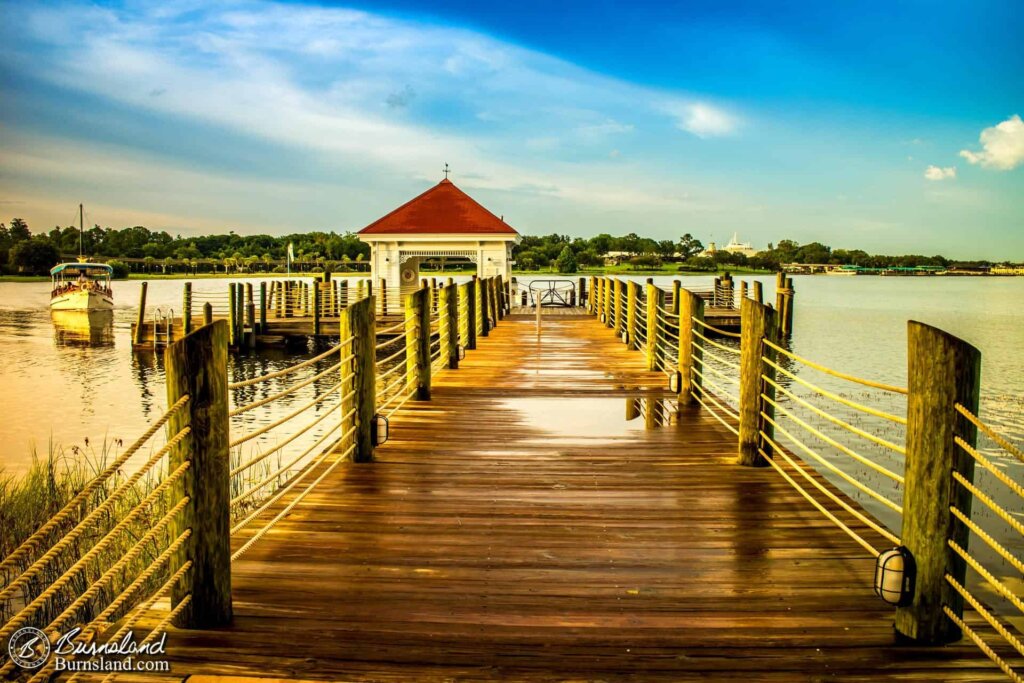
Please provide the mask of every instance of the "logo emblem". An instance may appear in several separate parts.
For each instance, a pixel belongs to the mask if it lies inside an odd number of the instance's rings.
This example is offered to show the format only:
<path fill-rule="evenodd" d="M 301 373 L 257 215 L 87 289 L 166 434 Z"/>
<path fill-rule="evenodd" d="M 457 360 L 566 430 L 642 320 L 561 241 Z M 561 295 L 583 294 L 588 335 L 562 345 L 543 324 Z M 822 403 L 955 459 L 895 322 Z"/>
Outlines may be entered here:
<path fill-rule="evenodd" d="M 8 653 L 11 659 L 15 664 L 24 669 L 35 669 L 41 667 L 50 656 L 51 648 L 49 640 L 45 633 L 39 629 L 32 627 L 24 627 L 15 632 L 8 641 Z"/>

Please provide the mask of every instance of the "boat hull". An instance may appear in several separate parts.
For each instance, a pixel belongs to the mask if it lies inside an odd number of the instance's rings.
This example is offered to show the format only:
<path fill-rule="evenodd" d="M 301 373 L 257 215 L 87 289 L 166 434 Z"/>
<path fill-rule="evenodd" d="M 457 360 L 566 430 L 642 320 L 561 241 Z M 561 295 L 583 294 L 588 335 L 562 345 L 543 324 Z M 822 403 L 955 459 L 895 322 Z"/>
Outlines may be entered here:
<path fill-rule="evenodd" d="M 64 292 L 52 297 L 50 305 L 51 310 L 60 311 L 72 310 L 85 311 L 112 310 L 114 306 L 113 298 L 108 294 L 93 290 L 80 290 Z"/>

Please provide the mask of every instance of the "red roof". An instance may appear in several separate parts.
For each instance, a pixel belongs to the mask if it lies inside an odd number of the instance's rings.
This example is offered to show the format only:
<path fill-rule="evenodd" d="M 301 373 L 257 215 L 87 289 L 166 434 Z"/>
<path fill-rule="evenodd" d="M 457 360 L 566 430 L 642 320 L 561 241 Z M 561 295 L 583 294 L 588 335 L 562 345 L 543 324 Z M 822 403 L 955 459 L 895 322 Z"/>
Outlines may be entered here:
<path fill-rule="evenodd" d="M 426 234 L 519 234 L 514 229 L 474 200 L 448 179 L 444 179 L 440 183 L 359 231 L 359 235 L 394 234 L 420 235 Z"/>

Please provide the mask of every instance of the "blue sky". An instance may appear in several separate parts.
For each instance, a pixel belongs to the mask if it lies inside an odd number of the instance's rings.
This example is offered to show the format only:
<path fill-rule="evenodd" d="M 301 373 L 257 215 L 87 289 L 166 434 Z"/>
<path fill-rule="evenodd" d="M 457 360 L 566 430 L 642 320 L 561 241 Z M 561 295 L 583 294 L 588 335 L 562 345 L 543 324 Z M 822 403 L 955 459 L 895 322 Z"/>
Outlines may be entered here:
<path fill-rule="evenodd" d="M 691 232 L 703 240 L 725 241 L 734 232 L 758 246 L 785 238 L 886 253 L 943 253 L 960 258 L 1024 258 L 1024 47 L 1024 2 L 689 3 L 672 8 L 653 2 L 416 2 L 335 4 L 246 0 L 146 2 L 0 2 L 0 221 L 19 215 L 37 229 L 70 222 L 81 200 L 93 222 L 115 226 L 139 223 L 180 233 L 358 229 L 439 180 L 444 162 L 452 164 L 453 180 L 524 233 L 640 233 L 664 240 Z"/>

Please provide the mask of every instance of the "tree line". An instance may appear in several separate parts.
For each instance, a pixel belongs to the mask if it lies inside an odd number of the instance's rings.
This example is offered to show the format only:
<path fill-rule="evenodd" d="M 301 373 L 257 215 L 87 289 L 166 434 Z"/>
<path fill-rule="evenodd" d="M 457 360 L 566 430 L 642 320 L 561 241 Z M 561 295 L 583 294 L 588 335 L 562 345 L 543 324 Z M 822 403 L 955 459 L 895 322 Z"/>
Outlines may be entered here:
<path fill-rule="evenodd" d="M 371 249 L 354 234 L 318 231 L 280 236 L 225 234 L 183 237 L 138 226 L 116 229 L 96 225 L 80 234 L 83 253 L 97 259 L 114 263 L 118 275 L 126 275 L 129 269 L 146 272 L 261 272 L 282 271 L 289 243 L 293 245 L 293 270 L 354 270 L 368 258 Z M 610 262 L 629 265 L 636 270 L 670 268 L 692 271 L 715 271 L 721 266 L 735 266 L 772 271 L 787 263 L 849 265 L 868 267 L 962 266 L 993 265 L 988 262 L 961 262 L 938 255 L 872 255 L 862 250 L 836 249 L 817 241 L 802 245 L 787 238 L 752 256 L 722 251 L 707 254 L 703 243 L 688 233 L 676 240 L 656 240 L 631 233 L 620 237 L 605 233 L 588 238 L 564 235 L 526 236 L 512 249 L 517 269 L 568 272 L 603 266 Z M 64 257 L 79 253 L 79 229 L 71 226 L 33 234 L 24 220 L 14 217 L 9 226 L 0 222 L 0 264 L 7 273 L 44 274 Z"/>
<path fill-rule="evenodd" d="M 704 245 L 688 232 L 677 241 L 667 240 L 658 241 L 631 233 L 621 238 L 603 233 L 589 239 L 556 234 L 544 236 L 524 236 L 514 253 L 518 268 L 525 270 L 555 269 L 561 272 L 575 272 L 576 267 L 599 267 L 611 261 L 627 264 L 638 270 L 672 267 L 688 271 L 716 271 L 721 266 L 735 266 L 773 271 L 788 263 L 848 265 L 876 268 L 930 266 L 985 266 L 994 265 L 987 261 L 968 262 L 951 259 L 941 255 L 873 255 L 862 250 L 836 249 L 819 242 L 800 244 L 792 240 L 784 239 L 751 256 L 719 250 L 707 255 Z"/>
<path fill-rule="evenodd" d="M 348 270 L 369 257 L 370 249 L 352 233 L 314 232 L 278 236 L 264 235 L 239 235 L 233 231 L 223 234 L 188 237 L 172 236 L 165 231 L 153 231 L 143 226 L 115 229 L 96 225 L 81 234 L 81 249 L 87 255 L 101 261 L 114 262 L 115 270 L 153 272 L 181 271 L 202 272 L 268 272 L 284 268 L 288 245 L 292 244 L 294 270 Z M 0 222 L 0 263 L 9 273 L 44 274 L 63 257 L 79 253 L 80 230 L 75 226 L 56 227 L 48 232 L 32 234 L 24 219 L 13 218 L 8 226 Z"/>

